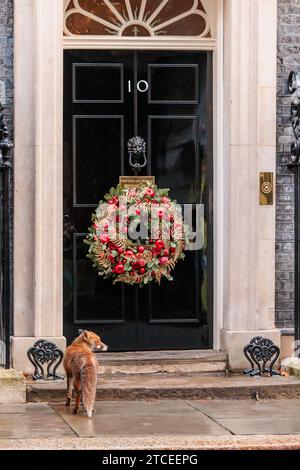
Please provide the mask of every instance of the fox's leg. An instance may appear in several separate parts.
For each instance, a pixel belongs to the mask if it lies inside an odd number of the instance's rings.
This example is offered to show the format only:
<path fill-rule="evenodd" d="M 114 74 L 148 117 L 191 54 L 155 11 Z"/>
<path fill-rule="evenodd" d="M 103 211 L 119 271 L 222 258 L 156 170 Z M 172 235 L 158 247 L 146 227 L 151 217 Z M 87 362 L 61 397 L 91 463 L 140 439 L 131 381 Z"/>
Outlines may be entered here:
<path fill-rule="evenodd" d="M 81 395 L 80 384 L 80 379 L 75 379 L 74 382 L 74 387 L 76 395 L 75 400 L 75 405 L 73 410 L 73 414 L 77 414 L 80 404 Z"/>
<path fill-rule="evenodd" d="M 66 406 L 70 406 L 71 404 L 72 397 L 73 381 L 73 377 L 68 375 L 67 378 L 67 395 Z"/>
<path fill-rule="evenodd" d="M 80 403 L 80 397 L 81 395 L 80 390 L 76 389 L 75 390 L 76 394 L 75 401 L 75 405 L 73 409 L 73 414 L 77 414 L 79 409 Z"/>

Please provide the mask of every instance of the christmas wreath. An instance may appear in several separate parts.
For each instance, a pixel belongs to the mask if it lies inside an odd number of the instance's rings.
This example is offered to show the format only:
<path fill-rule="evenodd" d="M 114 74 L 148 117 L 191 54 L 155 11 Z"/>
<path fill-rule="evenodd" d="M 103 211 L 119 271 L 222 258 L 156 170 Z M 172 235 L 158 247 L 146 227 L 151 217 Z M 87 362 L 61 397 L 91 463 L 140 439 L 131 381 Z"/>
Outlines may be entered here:
<path fill-rule="evenodd" d="M 169 189 L 159 189 L 155 184 L 145 183 L 136 188 L 125 189 L 120 185 L 110 189 L 109 193 L 104 196 L 105 201 L 101 201 L 92 217 L 92 225 L 89 229 L 89 233 L 85 241 L 89 246 L 88 256 L 92 261 L 99 274 L 105 278 L 112 278 L 114 284 L 120 282 L 131 284 L 145 285 L 153 281 L 160 283 L 162 277 L 172 280 L 171 272 L 175 268 L 177 261 L 184 258 L 184 251 L 187 239 L 187 229 L 183 223 L 181 209 L 176 202 L 168 197 Z"/>

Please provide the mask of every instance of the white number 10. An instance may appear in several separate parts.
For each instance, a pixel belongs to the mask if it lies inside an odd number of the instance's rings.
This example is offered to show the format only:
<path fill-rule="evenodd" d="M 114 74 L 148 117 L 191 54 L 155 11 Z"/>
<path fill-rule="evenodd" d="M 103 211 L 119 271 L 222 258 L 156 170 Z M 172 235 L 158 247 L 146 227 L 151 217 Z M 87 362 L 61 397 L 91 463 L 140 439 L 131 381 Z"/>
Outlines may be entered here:
<path fill-rule="evenodd" d="M 147 81 L 145 80 L 140 80 L 137 84 L 137 89 L 138 91 L 143 93 L 147 91 L 149 89 L 149 85 Z M 130 79 L 128 82 L 128 92 L 131 93 L 132 91 L 132 83 Z"/>

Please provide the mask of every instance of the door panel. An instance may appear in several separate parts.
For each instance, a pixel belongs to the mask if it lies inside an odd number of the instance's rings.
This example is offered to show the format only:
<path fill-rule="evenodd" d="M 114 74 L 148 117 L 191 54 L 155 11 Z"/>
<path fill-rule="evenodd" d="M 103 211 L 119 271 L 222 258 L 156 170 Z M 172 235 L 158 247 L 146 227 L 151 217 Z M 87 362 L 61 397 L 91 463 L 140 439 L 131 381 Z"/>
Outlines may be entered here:
<path fill-rule="evenodd" d="M 211 347 L 212 331 L 212 162 L 211 139 L 211 54 L 206 52 L 130 51 L 65 51 L 64 102 L 64 314 L 65 334 L 70 341 L 76 335 L 78 327 L 90 328 L 102 335 L 112 350 L 177 349 Z M 143 174 L 155 175 L 158 186 L 170 188 L 170 196 L 181 204 L 188 203 L 194 208 L 200 203 L 205 206 L 205 242 L 202 250 L 187 252 L 185 262 L 179 262 L 174 272 L 174 281 L 141 288 L 133 286 L 113 286 L 110 280 L 99 278 L 86 257 L 87 249 L 83 242 L 94 209 L 107 190 L 118 183 L 119 176 L 132 174 L 128 161 L 126 142 L 135 135 L 139 135 L 147 140 L 147 165 Z"/>
<path fill-rule="evenodd" d="M 73 149 L 73 170 L 74 206 L 79 206 L 83 205 L 91 207 L 99 202 L 99 196 L 106 193 L 108 188 L 115 184 L 123 170 L 124 163 L 123 162 L 124 151 L 123 147 L 124 137 L 124 115 L 75 115 L 73 123 Z"/>
<path fill-rule="evenodd" d="M 149 98 L 147 103 L 154 104 L 198 104 L 199 91 L 198 82 L 198 64 L 164 64 L 150 63 L 148 67 Z"/>
<path fill-rule="evenodd" d="M 81 63 L 73 63 L 73 102 L 80 103 L 124 103 L 124 71 L 123 64 L 95 63 L 89 63 L 85 64 Z"/>
<path fill-rule="evenodd" d="M 199 178 L 197 166 L 198 160 L 198 120 L 197 116 L 159 115 L 153 116 L 148 116 L 148 140 L 151 166 L 150 173 L 156 175 L 157 183 L 160 187 L 171 187 L 172 197 L 181 203 L 195 203 Z"/>

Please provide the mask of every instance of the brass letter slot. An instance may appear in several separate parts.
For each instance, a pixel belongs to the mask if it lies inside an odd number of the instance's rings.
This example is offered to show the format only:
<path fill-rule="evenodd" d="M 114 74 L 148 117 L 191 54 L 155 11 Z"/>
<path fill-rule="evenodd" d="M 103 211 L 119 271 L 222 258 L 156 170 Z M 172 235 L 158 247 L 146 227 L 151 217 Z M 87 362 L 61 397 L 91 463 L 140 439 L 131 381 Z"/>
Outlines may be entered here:
<path fill-rule="evenodd" d="M 271 172 L 261 172 L 260 175 L 260 205 L 273 205 L 274 188 L 273 179 L 273 173 Z"/>

